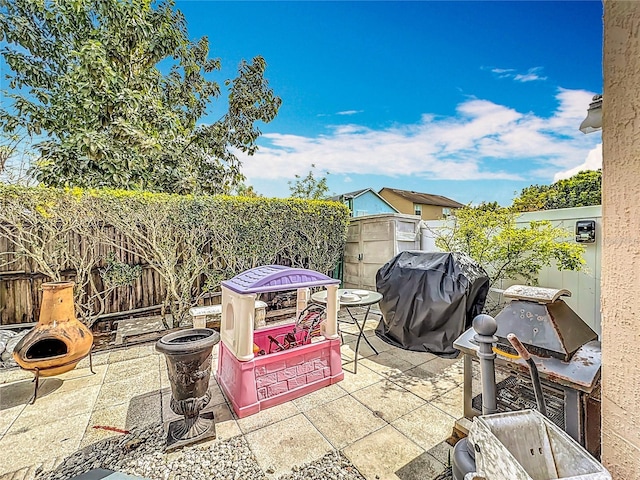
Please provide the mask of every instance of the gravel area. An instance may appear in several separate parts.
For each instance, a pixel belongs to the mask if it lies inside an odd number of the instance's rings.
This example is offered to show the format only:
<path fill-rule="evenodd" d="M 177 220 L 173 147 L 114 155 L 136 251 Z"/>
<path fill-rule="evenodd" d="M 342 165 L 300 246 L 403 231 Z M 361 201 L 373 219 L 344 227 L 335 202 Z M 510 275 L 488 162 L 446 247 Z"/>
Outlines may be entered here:
<path fill-rule="evenodd" d="M 224 480 L 267 480 L 267 475 L 259 466 L 246 441 L 240 436 L 232 438 L 226 441 L 216 442 L 208 447 L 187 447 L 179 451 L 167 454 L 163 453 L 163 449 L 165 437 L 163 427 L 159 425 L 153 428 L 135 429 L 128 434 L 95 443 L 69 456 L 53 471 L 40 473 L 37 480 L 65 480 L 95 468 L 108 469 L 155 480 L 219 479 Z M 336 451 L 328 454 L 315 462 L 296 468 L 289 474 L 280 477 L 279 480 L 364 480 L 364 478 L 343 454 Z"/>
<path fill-rule="evenodd" d="M 346 457 L 338 451 L 334 451 L 327 454 L 319 460 L 300 467 L 294 467 L 293 473 L 280 477 L 279 480 L 305 480 L 310 479 L 319 480 L 323 479 L 332 480 L 364 480 L 364 478 Z"/>

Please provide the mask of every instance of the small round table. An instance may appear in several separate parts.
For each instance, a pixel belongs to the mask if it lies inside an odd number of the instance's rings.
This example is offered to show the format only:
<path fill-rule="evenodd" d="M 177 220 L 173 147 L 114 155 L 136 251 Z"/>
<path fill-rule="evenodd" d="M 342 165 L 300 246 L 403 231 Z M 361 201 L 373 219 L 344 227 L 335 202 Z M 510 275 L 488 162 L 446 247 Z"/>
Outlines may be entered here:
<path fill-rule="evenodd" d="M 373 291 L 357 289 L 339 289 L 337 293 L 341 307 L 345 308 L 351 320 L 340 320 L 340 322 L 352 324 L 356 325 L 358 329 L 357 337 L 355 353 L 354 368 L 354 374 L 357 373 L 357 367 L 360 341 L 362 337 L 377 356 L 377 351 L 364 334 L 364 327 L 368 318 L 370 311 L 372 305 L 377 303 L 383 298 L 380 293 Z M 311 300 L 317 303 L 326 304 L 327 298 L 327 293 L 325 289 L 311 295 Z M 365 314 L 361 323 L 357 319 L 355 315 L 351 312 L 350 307 L 367 307 Z M 357 296 L 352 299 L 348 298 L 349 294 Z M 351 334 L 348 331 L 343 333 Z"/>

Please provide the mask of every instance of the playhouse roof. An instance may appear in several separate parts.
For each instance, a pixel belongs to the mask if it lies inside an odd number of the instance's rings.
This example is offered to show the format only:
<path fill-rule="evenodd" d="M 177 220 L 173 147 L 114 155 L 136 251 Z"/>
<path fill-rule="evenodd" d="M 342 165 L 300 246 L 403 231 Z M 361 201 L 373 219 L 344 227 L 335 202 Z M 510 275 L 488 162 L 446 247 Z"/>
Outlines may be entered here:
<path fill-rule="evenodd" d="M 312 270 L 299 268 L 294 268 L 278 265 L 268 265 L 254 268 L 239 274 L 231 279 L 222 282 L 223 286 L 237 293 L 244 294 L 270 292 L 310 287 L 339 284 L 340 280 L 331 278 L 326 275 Z"/>

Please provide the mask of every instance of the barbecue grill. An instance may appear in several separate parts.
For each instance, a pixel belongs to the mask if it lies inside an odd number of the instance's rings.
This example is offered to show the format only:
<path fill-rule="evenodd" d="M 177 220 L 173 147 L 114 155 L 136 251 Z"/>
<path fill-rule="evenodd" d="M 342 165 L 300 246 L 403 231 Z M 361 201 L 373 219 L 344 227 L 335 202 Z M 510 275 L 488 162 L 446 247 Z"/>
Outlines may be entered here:
<path fill-rule="evenodd" d="M 495 365 L 497 385 L 497 405 L 499 413 L 537 407 L 526 361 L 519 357 L 506 338 L 509 333 L 514 333 L 533 355 L 539 372 L 547 408 L 547 415 L 550 420 L 564 430 L 598 459 L 600 451 L 600 394 L 601 348 L 595 332 L 560 298 L 571 295 L 569 291 L 516 285 L 505 290 L 504 297 L 513 299 L 496 317 L 498 342 L 494 350 L 497 354 Z M 464 415 L 468 420 L 482 413 L 482 399 L 478 360 L 478 346 L 474 339 L 475 332 L 470 328 L 454 342 L 454 346 L 464 353 Z"/>

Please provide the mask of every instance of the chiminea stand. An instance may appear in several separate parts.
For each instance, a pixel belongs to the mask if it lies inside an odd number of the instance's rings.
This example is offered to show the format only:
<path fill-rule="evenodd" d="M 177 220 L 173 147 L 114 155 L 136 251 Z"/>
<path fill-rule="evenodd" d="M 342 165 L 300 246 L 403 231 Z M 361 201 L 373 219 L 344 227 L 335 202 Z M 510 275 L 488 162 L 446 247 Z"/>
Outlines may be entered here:
<path fill-rule="evenodd" d="M 39 379 L 41 375 L 41 371 L 44 370 L 46 373 L 46 369 L 41 369 L 37 367 L 33 369 L 26 369 L 24 370 L 32 371 L 35 375 L 32 381 L 34 384 L 34 391 L 32 396 L 28 403 L 30 404 L 34 404 L 37 398 L 37 393 L 39 386 Z M 88 354 L 89 362 L 89 367 L 91 374 L 95 374 L 93 367 L 92 358 L 92 354 L 93 346 Z M 65 367 L 73 364 L 78 362 L 78 359 L 58 365 L 58 367 Z M 42 376 L 48 376 L 50 375 L 42 374 Z"/>

